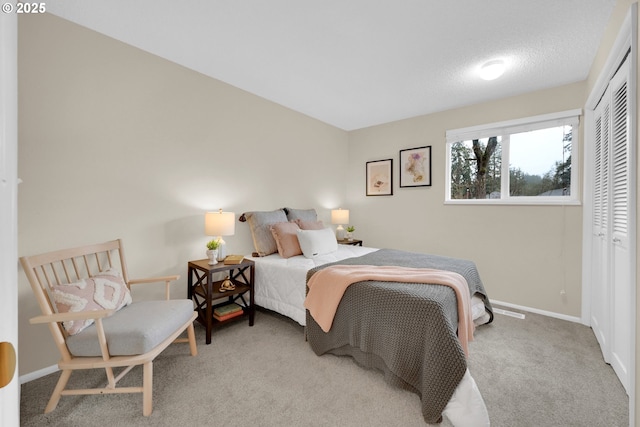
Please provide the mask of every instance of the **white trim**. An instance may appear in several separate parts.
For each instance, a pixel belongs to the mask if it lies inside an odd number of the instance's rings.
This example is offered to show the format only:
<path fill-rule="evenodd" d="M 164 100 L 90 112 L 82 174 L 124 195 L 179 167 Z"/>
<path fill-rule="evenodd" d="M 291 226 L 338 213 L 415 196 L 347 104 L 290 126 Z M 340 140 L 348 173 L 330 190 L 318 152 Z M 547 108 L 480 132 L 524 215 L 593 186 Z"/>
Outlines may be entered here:
<path fill-rule="evenodd" d="M 491 299 L 491 304 L 497 306 L 510 308 L 529 312 L 545 316 L 582 324 L 584 324 L 580 317 L 573 316 L 569 316 L 564 314 L 552 312 L 524 306 L 503 302 Z"/>
<path fill-rule="evenodd" d="M 579 124 L 579 118 L 582 114 L 582 109 L 574 109 L 565 111 L 534 116 L 523 118 L 480 125 L 456 129 L 446 131 L 446 142 L 450 143 L 477 138 L 489 136 L 494 136 L 497 134 L 508 134 L 557 126 L 564 124 L 571 124 L 575 126 Z M 571 122 L 567 122 L 567 118 L 577 118 Z"/>
<path fill-rule="evenodd" d="M 580 200 L 572 199 L 567 196 L 547 197 L 538 197 L 534 196 L 528 197 L 520 196 L 518 197 L 512 197 L 505 199 L 453 199 L 445 200 L 444 204 L 457 205 L 573 205 L 578 206 L 581 204 Z"/>
<path fill-rule="evenodd" d="M 20 414 L 20 388 L 17 376 L 20 365 L 18 302 L 18 271 L 17 267 L 18 249 L 18 206 L 17 185 L 18 149 L 18 18 L 16 13 L 1 13 L 0 18 L 0 234 L 2 238 L 0 242 L 0 315 L 0 342 L 10 343 L 17 354 L 14 368 L 10 373 L 9 382 L 0 388 L 0 425 L 13 426 L 19 424 Z"/>
<path fill-rule="evenodd" d="M 59 371 L 58 365 L 53 365 L 48 367 L 23 375 L 19 377 L 19 381 L 21 385 L 26 383 L 43 377 Z"/>
<path fill-rule="evenodd" d="M 637 354 L 636 350 L 637 340 L 637 278 L 637 223 L 638 219 L 637 204 L 637 191 L 630 191 L 629 214 L 632 219 L 629 225 L 629 246 L 631 270 L 630 275 L 631 284 L 630 288 L 631 292 L 630 300 L 631 306 L 630 318 L 633 320 L 630 326 L 631 351 L 629 373 L 630 378 L 629 393 L 629 415 L 630 425 L 635 425 L 637 389 L 636 379 L 637 371 Z M 638 48 L 638 10 L 637 3 L 633 3 L 630 8 L 631 21 L 630 26 L 631 35 L 630 63 L 630 77 L 629 81 L 631 97 L 630 102 L 630 114 L 632 118 L 630 126 L 629 169 L 630 189 L 636 189 L 638 166 L 638 152 L 637 148 L 638 136 L 637 124 L 638 110 L 637 102 Z"/>
<path fill-rule="evenodd" d="M 591 268 L 592 241 L 590 237 L 592 232 L 593 212 L 593 199 L 591 191 L 587 191 L 594 185 L 594 172 L 590 166 L 593 162 L 593 151 L 586 148 L 593 144 L 595 132 L 593 115 L 594 111 L 589 109 L 585 109 L 584 144 L 584 151 L 583 168 L 584 172 L 583 179 L 583 207 L 582 212 L 583 218 L 582 237 L 582 287 L 581 316 L 583 324 L 591 326 Z"/>
<path fill-rule="evenodd" d="M 614 75 L 620 63 L 632 45 L 632 33 L 634 32 L 632 20 L 635 21 L 636 12 L 634 12 L 637 6 L 635 3 L 630 6 L 630 10 L 627 14 L 605 64 L 585 104 L 585 109 L 594 110 L 602 97 L 611 79 Z M 632 55 L 634 54 L 632 49 Z"/>

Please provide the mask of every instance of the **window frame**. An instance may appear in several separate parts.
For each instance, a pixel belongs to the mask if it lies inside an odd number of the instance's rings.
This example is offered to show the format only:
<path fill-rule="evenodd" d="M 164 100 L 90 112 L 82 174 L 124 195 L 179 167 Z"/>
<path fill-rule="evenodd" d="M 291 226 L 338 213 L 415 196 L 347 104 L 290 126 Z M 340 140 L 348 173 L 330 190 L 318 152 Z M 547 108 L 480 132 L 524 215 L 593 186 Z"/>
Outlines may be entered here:
<path fill-rule="evenodd" d="M 450 130 L 446 131 L 445 204 L 487 205 L 581 205 L 579 194 L 580 187 L 578 181 L 580 164 L 579 157 L 579 126 L 582 109 L 574 109 L 565 111 L 494 123 Z M 569 196 L 509 196 L 509 149 L 510 135 L 518 133 L 554 127 L 568 125 L 572 126 L 571 163 L 571 184 Z M 451 145 L 457 142 L 489 137 L 490 136 L 503 136 L 501 182 L 501 199 L 451 199 Z"/>

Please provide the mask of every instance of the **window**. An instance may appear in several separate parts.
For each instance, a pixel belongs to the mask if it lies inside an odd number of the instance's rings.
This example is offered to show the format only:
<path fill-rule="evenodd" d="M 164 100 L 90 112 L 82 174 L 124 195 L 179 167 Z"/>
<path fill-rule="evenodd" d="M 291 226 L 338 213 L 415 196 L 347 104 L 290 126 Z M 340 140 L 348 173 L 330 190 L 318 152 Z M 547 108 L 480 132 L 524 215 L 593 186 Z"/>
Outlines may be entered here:
<path fill-rule="evenodd" d="M 450 203 L 517 204 L 578 204 L 577 166 L 572 166 L 572 158 L 577 158 L 577 139 L 580 109 L 492 124 L 447 131 L 447 181 L 445 202 Z"/>

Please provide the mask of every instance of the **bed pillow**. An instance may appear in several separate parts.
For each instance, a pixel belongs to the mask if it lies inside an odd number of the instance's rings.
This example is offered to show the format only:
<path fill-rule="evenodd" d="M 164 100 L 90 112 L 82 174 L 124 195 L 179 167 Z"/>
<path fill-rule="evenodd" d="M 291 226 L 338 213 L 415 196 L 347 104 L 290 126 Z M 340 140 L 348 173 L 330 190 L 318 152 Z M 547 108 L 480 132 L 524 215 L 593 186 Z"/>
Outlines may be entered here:
<path fill-rule="evenodd" d="M 279 255 L 284 258 L 289 258 L 298 255 L 302 255 L 302 251 L 299 244 L 297 235 L 298 225 L 294 222 L 281 222 L 283 223 L 278 223 L 271 226 L 271 231 L 276 243 Z"/>
<path fill-rule="evenodd" d="M 307 221 L 299 219 L 296 219 L 295 222 L 298 226 L 300 229 L 307 230 L 317 230 L 324 229 L 325 227 L 322 221 Z"/>
<path fill-rule="evenodd" d="M 119 310 L 132 302 L 130 292 L 118 270 L 111 268 L 92 277 L 73 283 L 52 286 L 52 296 L 57 313 L 92 311 L 107 309 Z M 63 326 L 69 335 L 75 335 L 95 322 L 92 319 L 63 322 Z"/>
<path fill-rule="evenodd" d="M 315 209 L 304 209 L 284 208 L 288 221 L 295 221 L 299 219 L 305 221 L 317 221 L 317 214 Z"/>
<path fill-rule="evenodd" d="M 337 251 L 337 240 L 332 230 L 328 228 L 326 228 L 319 230 L 297 230 L 299 244 L 303 254 L 307 258 L 312 258 Z"/>
<path fill-rule="evenodd" d="M 272 211 L 257 211 L 244 213 L 245 218 L 249 224 L 254 244 L 255 251 L 258 256 L 265 256 L 278 252 L 277 245 L 271 231 L 271 226 L 276 223 L 287 222 L 287 218 L 284 210 L 279 209 Z"/>

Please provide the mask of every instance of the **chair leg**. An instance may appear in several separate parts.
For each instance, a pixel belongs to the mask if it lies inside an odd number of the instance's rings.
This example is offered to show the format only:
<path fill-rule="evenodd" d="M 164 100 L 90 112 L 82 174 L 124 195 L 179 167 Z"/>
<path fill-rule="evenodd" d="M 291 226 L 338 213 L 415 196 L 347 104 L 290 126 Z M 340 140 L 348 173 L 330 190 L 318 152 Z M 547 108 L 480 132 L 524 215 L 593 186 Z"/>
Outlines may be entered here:
<path fill-rule="evenodd" d="M 64 390 L 72 372 L 72 370 L 63 370 L 56 385 L 48 403 L 45 409 L 44 413 L 48 413 L 52 411 L 56 408 L 61 396 L 62 391 Z"/>
<path fill-rule="evenodd" d="M 193 323 L 191 323 L 187 329 L 188 338 L 190 347 L 190 351 L 192 356 L 196 356 L 198 354 L 197 349 L 195 336 L 195 332 Z"/>
<path fill-rule="evenodd" d="M 152 411 L 152 400 L 153 378 L 153 362 L 149 361 L 143 365 L 143 415 L 147 416 L 151 415 Z"/>

